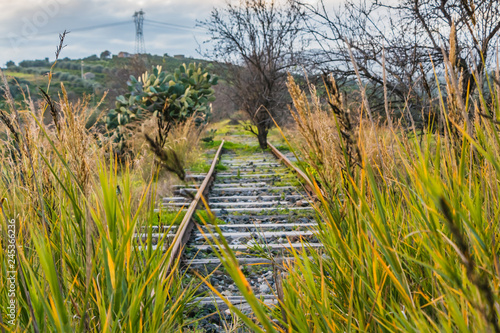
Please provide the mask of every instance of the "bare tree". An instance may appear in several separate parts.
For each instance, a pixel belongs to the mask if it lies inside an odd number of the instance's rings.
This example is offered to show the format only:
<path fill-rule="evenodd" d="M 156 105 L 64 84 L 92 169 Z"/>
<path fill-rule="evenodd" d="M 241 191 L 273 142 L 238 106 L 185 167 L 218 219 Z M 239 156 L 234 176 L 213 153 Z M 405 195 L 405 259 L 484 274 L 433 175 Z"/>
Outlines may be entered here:
<path fill-rule="evenodd" d="M 433 67 L 439 71 L 443 68 L 444 54 L 450 54 L 450 46 L 453 44 L 455 57 L 452 62 L 463 82 L 462 96 L 467 95 L 467 90 L 474 91 L 477 83 L 472 78 L 472 73 L 477 73 L 479 82 L 492 53 L 492 46 L 498 38 L 500 27 L 500 6 L 498 1 L 482 0 L 405 0 L 381 1 L 347 0 L 344 6 L 333 11 L 321 0 L 318 5 L 302 4 L 311 15 L 313 22 L 317 23 L 311 31 L 315 37 L 321 51 L 321 59 L 318 63 L 341 78 L 353 78 L 354 72 L 349 50 L 351 49 L 362 78 L 371 84 L 368 89 L 376 108 L 383 109 L 383 91 L 384 79 L 382 67 L 385 66 L 387 75 L 385 79 L 391 101 L 409 106 L 419 113 L 431 95 L 435 81 L 432 77 Z M 451 43 L 450 36 L 455 36 L 455 40 Z M 455 29 L 456 33 L 452 34 L 451 29 Z"/>
<path fill-rule="evenodd" d="M 211 35 L 212 48 L 208 51 L 208 55 L 212 57 L 227 63 L 229 83 L 235 88 L 235 103 L 250 116 L 255 127 L 248 128 L 258 137 L 260 148 L 267 149 L 267 134 L 273 123 L 270 115 L 276 119 L 280 118 L 285 114 L 287 98 L 285 82 L 286 78 L 286 73 L 299 63 L 300 56 L 306 45 L 306 40 L 302 37 L 303 29 L 303 12 L 292 0 L 241 0 L 237 2 L 228 2 L 224 8 L 213 8 L 209 19 L 200 23 Z"/>

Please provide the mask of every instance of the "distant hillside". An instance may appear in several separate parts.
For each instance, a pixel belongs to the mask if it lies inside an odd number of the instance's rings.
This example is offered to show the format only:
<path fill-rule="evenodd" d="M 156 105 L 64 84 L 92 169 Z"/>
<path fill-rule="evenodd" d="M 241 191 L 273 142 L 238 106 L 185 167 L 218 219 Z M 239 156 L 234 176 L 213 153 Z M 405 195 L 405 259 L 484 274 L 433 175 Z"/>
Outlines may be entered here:
<path fill-rule="evenodd" d="M 60 85 L 62 81 L 68 93 L 69 98 L 73 100 L 79 98 L 84 94 L 95 95 L 94 101 L 99 101 L 105 92 L 108 91 L 108 97 L 105 102 L 110 106 L 114 105 L 115 97 L 127 91 L 126 82 L 131 75 L 137 76 L 157 65 L 162 65 L 164 70 L 172 71 L 183 63 L 196 62 L 209 63 L 205 60 L 178 57 L 149 55 L 122 57 L 115 55 L 106 59 L 102 59 L 95 55 L 80 59 L 72 59 L 66 58 L 58 60 L 53 71 L 52 84 L 48 93 L 54 98 L 61 90 Z M 17 100 L 23 100 L 23 93 L 29 92 L 34 100 L 41 98 L 39 88 L 46 90 L 48 82 L 48 73 L 53 63 L 47 60 L 25 60 L 16 65 L 12 62 L 8 63 L 4 71 L 7 76 L 12 95 Z M 0 98 L 0 108 L 5 101 L 3 94 Z M 82 64 L 84 74 L 82 79 Z"/>

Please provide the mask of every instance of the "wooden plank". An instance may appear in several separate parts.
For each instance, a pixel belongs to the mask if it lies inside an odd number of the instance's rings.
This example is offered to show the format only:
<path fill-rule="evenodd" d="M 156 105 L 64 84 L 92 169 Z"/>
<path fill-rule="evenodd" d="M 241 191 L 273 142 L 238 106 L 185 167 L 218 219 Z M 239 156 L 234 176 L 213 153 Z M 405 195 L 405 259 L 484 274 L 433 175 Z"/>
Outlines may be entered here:
<path fill-rule="evenodd" d="M 211 197 L 209 198 L 210 202 L 216 200 L 259 200 L 259 199 L 263 201 L 276 199 L 280 199 L 284 198 L 284 200 L 293 199 L 302 199 L 306 198 L 302 195 L 286 195 L 283 197 L 280 195 L 263 195 L 259 196 L 256 195 L 252 196 L 227 196 Z M 234 201 L 237 202 L 239 201 Z"/>
<path fill-rule="evenodd" d="M 222 179 L 225 178 L 239 178 L 237 177 L 244 178 L 267 178 L 280 177 L 284 177 L 288 176 L 288 174 L 278 173 L 259 173 L 261 174 L 252 173 L 240 172 L 240 174 L 236 173 L 232 173 L 218 174 L 217 177 Z"/>
<path fill-rule="evenodd" d="M 195 304 L 200 304 L 204 305 L 209 304 L 217 304 L 218 306 L 226 304 L 223 299 L 219 298 L 214 295 L 214 297 L 198 297 L 192 302 Z M 231 296 L 227 297 L 223 297 L 227 300 L 234 306 L 242 305 L 247 303 L 246 299 L 242 296 Z M 257 292 L 256 297 L 263 300 L 266 304 L 273 303 L 277 303 L 278 301 L 276 296 L 272 295 L 259 295 Z"/>
<path fill-rule="evenodd" d="M 293 257 L 278 257 L 273 259 L 273 261 L 268 259 L 251 257 L 249 258 L 237 258 L 238 264 L 252 264 L 259 265 L 257 264 L 265 265 L 270 264 L 274 261 L 276 263 L 291 262 L 296 259 Z M 219 258 L 212 258 L 208 259 L 197 259 L 185 260 L 182 262 L 186 265 L 193 266 L 203 265 L 220 264 L 221 262 Z M 308 257 L 311 259 L 313 257 Z"/>
<path fill-rule="evenodd" d="M 263 232 L 256 231 L 252 232 L 221 232 L 225 238 L 229 237 L 234 238 L 248 237 L 255 236 L 255 238 L 283 237 L 290 237 L 307 236 L 311 236 L 316 234 L 311 231 L 267 231 Z M 208 238 L 213 238 L 213 234 L 216 237 L 220 237 L 219 234 L 215 233 L 214 234 L 206 233 L 203 235 L 198 232 L 194 235 L 201 236 Z"/>
<path fill-rule="evenodd" d="M 237 208 L 241 208 L 251 206 L 258 207 L 281 206 L 281 208 L 294 207 L 294 203 L 283 200 L 284 201 L 253 201 L 223 202 L 209 202 L 209 206 L 212 208 L 222 208 L 226 207 Z M 165 202 L 161 205 L 164 207 L 181 207 L 189 205 L 189 203 L 167 202 L 166 204 Z"/>
<path fill-rule="evenodd" d="M 272 237 L 286 237 L 307 236 L 311 236 L 316 234 L 311 231 L 285 231 L 263 232 L 223 232 L 223 236 L 226 237 L 239 238 L 248 236 L 249 237 L 254 235 L 265 238 Z M 160 239 L 166 236 L 166 237 L 171 238 L 175 237 L 175 234 L 171 233 L 166 234 L 164 233 L 152 233 L 152 237 Z M 209 238 L 213 238 L 212 234 L 208 233 L 203 235 L 198 232 L 195 235 L 204 237 Z M 148 236 L 147 232 L 134 235 L 134 237 L 140 237 L 144 238 Z M 219 237 L 219 234 L 213 234 L 217 237 Z"/>
<path fill-rule="evenodd" d="M 183 197 L 165 197 L 161 200 L 164 202 L 175 202 L 184 201 L 188 199 L 189 198 Z M 190 203 L 191 202 L 187 203 L 190 204 Z"/>
<path fill-rule="evenodd" d="M 273 190 L 296 189 L 296 187 L 294 186 L 281 186 L 277 187 L 275 186 L 269 187 L 236 187 L 238 188 L 233 187 L 229 187 L 225 188 L 221 187 L 217 187 L 212 189 L 213 192 L 230 191 L 234 192 L 243 191 L 254 191 Z"/>
<path fill-rule="evenodd" d="M 291 246 L 295 249 L 299 249 L 306 248 L 304 249 L 313 248 L 320 248 L 324 245 L 320 243 L 303 243 L 305 244 L 297 243 L 285 243 L 283 244 L 259 244 L 257 245 L 264 248 L 275 249 L 289 249 Z M 237 250 L 242 251 L 247 250 L 252 248 L 251 246 L 243 245 L 228 245 L 233 250 Z M 192 248 L 199 250 L 206 250 L 213 247 L 210 245 L 193 245 Z M 150 245 L 153 251 L 157 249 L 159 245 Z M 146 247 L 140 246 L 136 247 L 140 252 Z M 166 248 L 166 244 L 163 244 L 163 247 Z"/>
<path fill-rule="evenodd" d="M 247 163 L 242 162 L 240 163 L 227 163 L 222 162 L 223 165 L 230 166 L 238 167 L 239 166 L 247 166 L 245 167 L 254 166 L 279 166 L 279 163 L 275 162 L 250 162 L 250 161 Z"/>
<path fill-rule="evenodd" d="M 291 207 L 288 206 L 284 207 L 272 207 L 250 208 L 252 207 L 244 208 L 217 208 L 211 209 L 212 213 L 222 213 L 223 210 L 227 212 L 242 212 L 240 213 L 249 212 L 255 212 L 276 211 L 285 210 L 289 211 L 308 210 L 314 210 L 314 208 L 310 206 L 304 207 Z"/>
<path fill-rule="evenodd" d="M 287 249 L 292 248 L 297 249 L 306 248 L 304 249 L 313 248 L 319 248 L 323 247 L 323 243 L 293 243 L 273 244 L 275 243 L 269 244 L 262 244 L 255 244 L 262 248 L 275 249 Z M 243 251 L 253 248 L 245 244 L 233 245 L 229 244 L 229 248 L 233 250 Z M 192 245 L 191 247 L 197 250 L 206 250 L 213 247 L 210 245 Z"/>
<path fill-rule="evenodd" d="M 255 228 L 259 229 L 268 228 L 282 228 L 305 227 L 313 227 L 317 226 L 317 223 L 263 223 L 255 224 L 250 223 L 246 224 L 221 224 L 217 225 L 222 229 L 229 228 L 236 228 L 234 229 L 243 228 Z"/>
<path fill-rule="evenodd" d="M 214 184 L 213 186 L 214 188 L 229 187 L 248 187 L 250 188 L 260 186 L 265 186 L 268 184 L 265 182 L 241 182 L 237 183 L 230 183 Z M 173 185 L 172 188 L 177 188 L 175 189 L 182 188 L 197 188 L 200 186 L 197 184 L 188 184 L 186 185 Z"/>
<path fill-rule="evenodd" d="M 282 201 L 254 201 L 222 202 L 209 202 L 209 205 L 214 208 L 217 207 L 237 207 L 254 206 L 258 207 L 263 206 L 270 206 L 281 205 L 290 206 L 295 204 L 284 200 Z"/>

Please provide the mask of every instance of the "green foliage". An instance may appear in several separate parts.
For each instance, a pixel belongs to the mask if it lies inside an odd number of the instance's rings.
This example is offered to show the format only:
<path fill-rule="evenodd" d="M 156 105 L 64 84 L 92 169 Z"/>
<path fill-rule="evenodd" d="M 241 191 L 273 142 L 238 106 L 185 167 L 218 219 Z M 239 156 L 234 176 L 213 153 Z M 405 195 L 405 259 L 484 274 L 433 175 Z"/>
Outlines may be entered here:
<path fill-rule="evenodd" d="M 126 128 L 133 123 L 154 116 L 157 120 L 158 132 L 155 140 L 148 139 L 155 151 L 160 153 L 165 143 L 170 130 L 175 123 L 183 122 L 192 117 L 194 118 L 197 125 L 206 122 L 210 114 L 209 102 L 215 101 L 213 85 L 217 84 L 218 78 L 209 73 L 208 68 L 203 68 L 201 64 L 192 63 L 188 65 L 184 64 L 171 74 L 163 71 L 161 66 L 156 66 L 151 73 L 146 72 L 138 79 L 131 76 L 128 85 L 129 92 L 124 95 L 118 96 L 116 102 L 116 108 L 109 111 L 107 119 L 107 128 L 113 130 L 118 148 L 117 153 L 122 154 L 126 151 L 126 142 L 129 134 Z"/>
<path fill-rule="evenodd" d="M 127 58 L 119 58 L 115 55 L 104 60 L 99 57 L 92 56 L 80 59 L 61 58 L 55 64 L 44 59 L 38 60 L 26 60 L 22 61 L 17 65 L 11 62 L 6 65 L 8 69 L 5 73 L 10 80 L 10 75 L 18 80 L 22 78 L 26 80 L 21 85 L 25 91 L 30 93 L 35 102 L 39 98 L 38 93 L 38 86 L 47 86 L 48 78 L 42 74 L 47 73 L 53 64 L 54 68 L 53 86 L 49 94 L 51 98 L 57 98 L 59 92 L 60 94 L 59 81 L 64 81 L 70 100 L 75 100 L 84 93 L 96 95 L 95 102 L 98 102 L 102 98 L 104 91 L 108 90 L 113 95 L 124 94 L 127 90 L 125 85 L 121 85 L 123 72 L 134 72 L 138 62 L 137 57 Z M 168 72 L 173 72 L 185 62 L 188 63 L 196 61 L 205 66 L 208 62 L 201 60 L 189 58 L 179 59 L 167 56 L 151 55 L 149 54 L 140 56 L 141 61 L 148 66 L 162 65 L 163 69 Z M 100 88 L 96 90 L 89 86 L 85 87 L 82 80 L 78 80 L 81 76 L 81 61 L 84 60 L 84 72 L 93 72 L 96 76 L 92 81 L 100 84 Z M 114 107 L 114 99 L 107 99 L 105 102 L 110 109 Z M 17 101 L 22 102 L 23 98 L 22 93 L 14 96 Z M 56 73 L 67 74 L 63 78 L 54 76 Z M 0 100 L 4 100 L 3 94 L 0 94 Z M 11 90 L 14 89 L 15 85 L 10 85 Z M 71 80 L 71 84 L 67 81 Z"/>
<path fill-rule="evenodd" d="M 225 165 L 221 164 L 217 164 L 215 168 L 218 171 L 224 171 L 228 170 L 228 167 Z"/>
<path fill-rule="evenodd" d="M 206 136 L 201 138 L 202 141 L 205 142 L 209 142 L 213 141 L 216 135 L 217 130 L 215 129 L 211 129 L 207 134 Z"/>
<path fill-rule="evenodd" d="M 199 64 L 192 63 L 187 66 L 183 64 L 171 74 L 163 71 L 161 66 L 154 67 L 151 73 L 146 72 L 141 78 L 130 77 L 129 86 L 129 93 L 118 97 L 116 103 L 116 108 L 110 111 L 108 117 L 108 128 L 114 128 L 128 124 L 133 121 L 142 118 L 145 113 L 150 113 L 167 123 L 175 121 L 184 121 L 190 117 L 196 117 L 198 123 L 205 122 L 210 114 L 209 102 L 214 101 L 212 85 L 217 84 L 218 77 L 212 75 Z"/>
<path fill-rule="evenodd" d="M 157 214 L 157 219 L 152 221 L 152 225 L 160 225 L 169 226 L 176 225 L 176 226 L 180 225 L 185 216 L 186 212 L 184 211 L 177 211 L 163 210 Z M 194 218 L 198 223 L 202 223 L 202 221 L 210 221 L 211 223 L 222 224 L 228 223 L 218 218 L 213 219 L 209 218 L 209 213 L 205 210 L 198 210 L 194 216 Z M 187 203 L 185 207 L 186 209 L 190 206 Z"/>
<path fill-rule="evenodd" d="M 50 66 L 48 60 L 24 60 L 19 63 L 19 66 L 22 67 L 28 68 L 29 67 L 46 67 Z"/>
<path fill-rule="evenodd" d="M 164 226 L 179 225 L 182 221 L 185 215 L 185 211 L 184 211 L 183 211 L 161 210 L 161 211 L 157 213 L 157 218 L 153 221 L 152 222 L 153 225 L 162 225 Z M 189 206 L 189 204 L 187 204 L 185 208 Z"/>
<path fill-rule="evenodd" d="M 205 161 L 201 159 L 191 165 L 189 170 L 194 173 L 204 173 L 208 172 L 210 168 L 210 164 L 209 164 Z"/>

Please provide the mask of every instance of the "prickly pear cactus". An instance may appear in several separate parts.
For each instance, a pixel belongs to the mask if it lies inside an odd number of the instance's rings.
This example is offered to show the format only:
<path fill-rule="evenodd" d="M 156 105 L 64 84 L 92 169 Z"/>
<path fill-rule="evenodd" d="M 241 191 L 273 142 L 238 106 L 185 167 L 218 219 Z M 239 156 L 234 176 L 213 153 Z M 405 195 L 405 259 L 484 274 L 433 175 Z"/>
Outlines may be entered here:
<path fill-rule="evenodd" d="M 209 103 L 215 100 L 213 86 L 217 84 L 218 78 L 208 72 L 210 67 L 203 68 L 201 64 L 191 63 L 188 65 L 184 64 L 172 73 L 162 72 L 162 67 L 158 66 L 152 69 L 151 73 L 147 72 L 137 79 L 131 75 L 128 85 L 129 92 L 122 96 L 117 97 L 115 108 L 109 111 L 107 119 L 108 129 L 112 130 L 122 127 L 126 127 L 130 124 L 151 115 L 161 118 L 164 123 L 172 123 L 185 121 L 188 117 L 195 117 L 197 124 L 205 123 L 211 113 Z M 124 139 L 124 135 L 120 135 L 120 140 Z M 118 132 L 123 134 L 123 130 Z"/>

